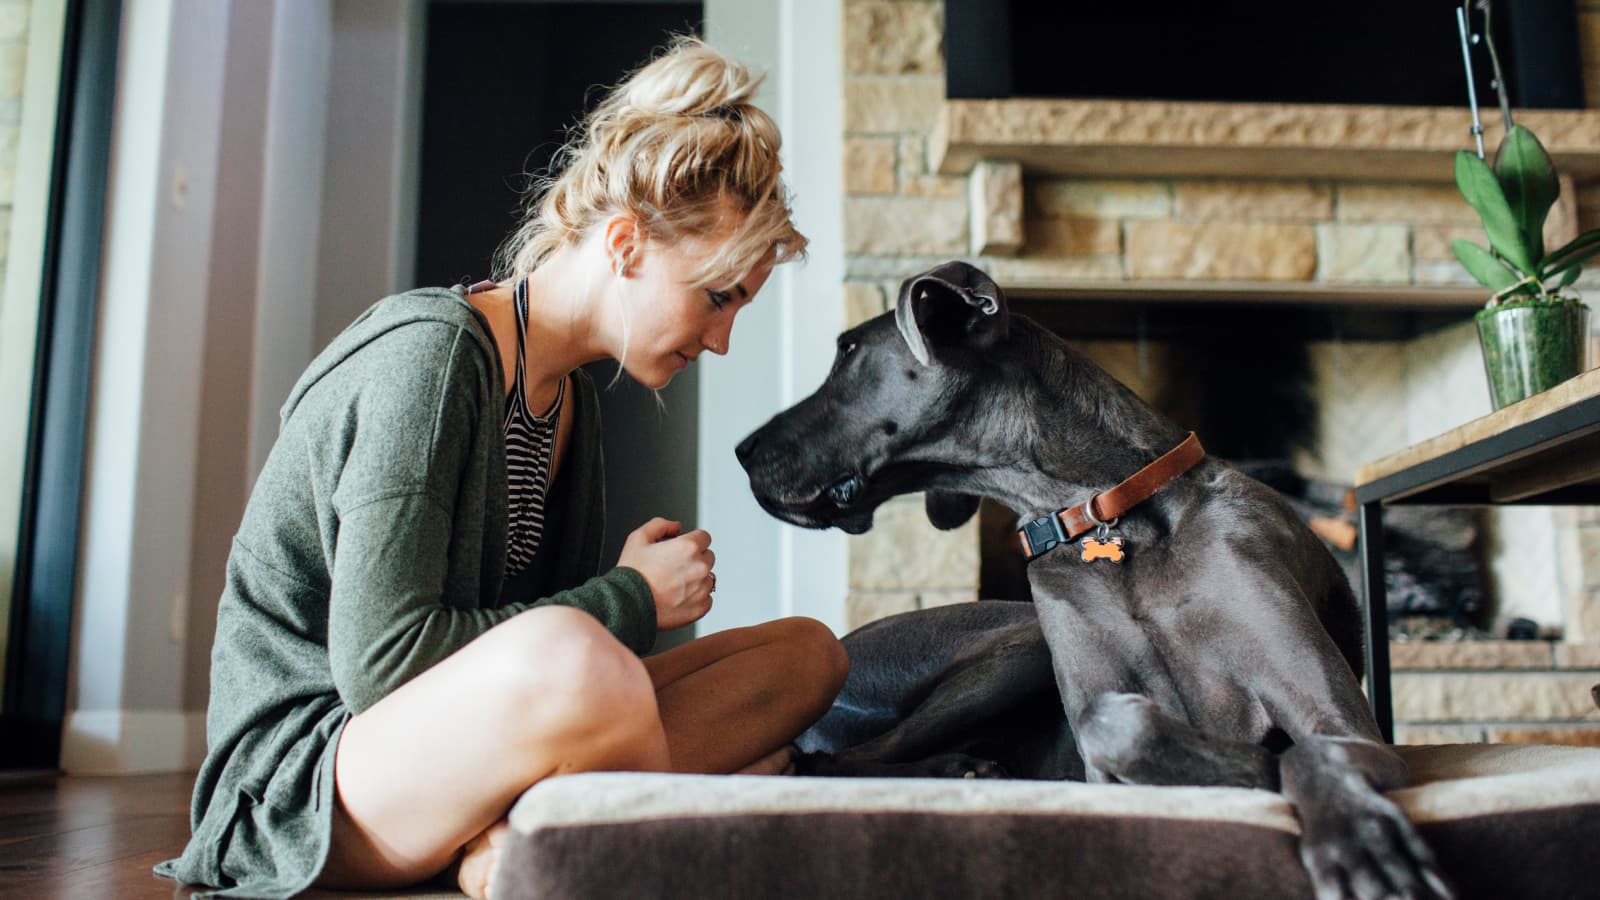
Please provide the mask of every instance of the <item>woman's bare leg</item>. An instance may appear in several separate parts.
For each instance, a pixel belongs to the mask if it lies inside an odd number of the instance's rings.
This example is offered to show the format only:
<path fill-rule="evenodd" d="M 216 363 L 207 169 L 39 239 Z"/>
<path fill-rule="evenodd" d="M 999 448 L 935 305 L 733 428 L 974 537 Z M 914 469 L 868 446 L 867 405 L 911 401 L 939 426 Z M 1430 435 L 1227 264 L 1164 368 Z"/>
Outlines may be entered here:
<path fill-rule="evenodd" d="M 502 624 L 347 724 L 335 764 L 341 807 L 336 811 L 333 851 L 318 885 L 378 888 L 417 883 L 460 861 L 459 882 L 471 896 L 483 897 L 508 808 L 522 791 L 548 775 L 595 770 L 730 772 L 775 759 L 774 754 L 825 712 L 844 681 L 849 661 L 828 628 L 810 619 L 786 619 L 700 638 L 641 662 L 584 613 L 548 606 Z M 522 671 L 526 690 L 505 689 L 501 667 Z M 579 692 L 558 702 L 554 695 L 564 691 Z"/>
<path fill-rule="evenodd" d="M 338 798 L 330 857 L 317 885 L 327 887 L 391 888 L 421 882 L 449 867 L 464 844 L 501 820 L 522 790 L 551 774 L 598 770 L 669 771 L 670 761 L 651 682 L 641 661 L 585 612 L 553 605 L 530 610 L 498 626 L 350 720 L 336 750 L 335 777 Z"/>
<path fill-rule="evenodd" d="M 842 686 L 848 670 L 848 658 L 842 646 L 825 625 L 813 619 L 793 617 L 744 628 L 732 629 L 694 640 L 643 660 L 655 687 L 659 709 L 675 772 L 729 773 L 744 769 L 784 747 L 826 712 Z"/>
<path fill-rule="evenodd" d="M 701 773 L 783 774 L 789 767 L 788 743 L 826 711 L 847 677 L 848 656 L 830 630 L 813 619 L 793 618 L 712 634 L 646 659 L 675 771 Z M 503 819 L 465 845 L 456 881 L 472 897 L 486 897 L 499 849 L 510 831 Z"/>

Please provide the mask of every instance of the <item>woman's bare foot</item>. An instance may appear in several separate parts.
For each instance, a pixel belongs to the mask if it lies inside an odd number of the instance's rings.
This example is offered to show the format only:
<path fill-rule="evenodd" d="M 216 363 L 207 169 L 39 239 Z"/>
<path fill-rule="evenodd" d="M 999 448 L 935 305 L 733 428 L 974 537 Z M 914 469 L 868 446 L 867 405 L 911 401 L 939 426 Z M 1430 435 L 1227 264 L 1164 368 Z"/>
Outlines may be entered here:
<path fill-rule="evenodd" d="M 492 894 L 491 879 L 500 849 L 508 836 L 509 828 L 507 820 L 503 819 L 470 841 L 463 847 L 461 857 L 457 867 L 457 882 L 461 890 L 474 900 L 487 900 Z"/>
<path fill-rule="evenodd" d="M 793 744 L 787 744 L 733 774 L 744 775 L 792 775 L 794 771 L 794 754 L 797 750 Z"/>

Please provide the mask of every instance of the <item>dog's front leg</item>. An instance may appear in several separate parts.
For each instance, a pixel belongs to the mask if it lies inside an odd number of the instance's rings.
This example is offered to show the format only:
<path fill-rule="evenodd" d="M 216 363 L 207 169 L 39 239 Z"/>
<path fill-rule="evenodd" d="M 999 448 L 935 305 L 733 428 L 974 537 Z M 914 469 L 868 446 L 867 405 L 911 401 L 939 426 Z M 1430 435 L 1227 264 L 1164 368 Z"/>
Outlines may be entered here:
<path fill-rule="evenodd" d="M 1283 792 L 1296 809 L 1303 830 L 1299 853 L 1310 875 L 1318 900 L 1338 900 L 1349 897 L 1376 900 L 1389 897 L 1448 898 L 1453 896 L 1428 849 L 1407 817 L 1383 792 L 1407 785 L 1410 776 L 1404 762 L 1388 747 L 1365 739 L 1311 735 L 1303 737 L 1283 754 L 1279 765 Z"/>
<path fill-rule="evenodd" d="M 1106 693 L 1095 699 L 1073 726 L 1086 762 L 1121 782 L 1148 785 L 1194 785 L 1243 787 L 1277 791 L 1279 787 L 1278 760 L 1262 745 L 1208 735 L 1160 709 L 1155 703 L 1140 695 Z"/>

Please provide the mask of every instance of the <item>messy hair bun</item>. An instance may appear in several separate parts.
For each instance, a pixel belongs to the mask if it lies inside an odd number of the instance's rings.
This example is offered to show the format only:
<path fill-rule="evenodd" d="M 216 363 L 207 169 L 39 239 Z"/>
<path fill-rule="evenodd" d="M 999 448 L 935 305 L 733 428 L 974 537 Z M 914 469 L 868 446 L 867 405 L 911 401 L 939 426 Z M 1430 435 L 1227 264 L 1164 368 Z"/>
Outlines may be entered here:
<path fill-rule="evenodd" d="M 595 224 L 620 211 L 634 215 L 647 238 L 670 244 L 682 238 L 725 234 L 736 221 L 740 224 L 716 254 L 690 276 L 695 284 L 742 277 L 761 262 L 781 263 L 804 254 L 807 239 L 795 229 L 779 160 L 781 137 L 773 120 L 752 102 L 762 77 L 692 37 L 675 38 L 663 53 L 611 90 L 554 159 L 551 175 L 533 185 L 523 224 L 501 249 L 498 267 L 502 276 L 519 277 L 533 270 L 561 246 L 580 242 Z"/>

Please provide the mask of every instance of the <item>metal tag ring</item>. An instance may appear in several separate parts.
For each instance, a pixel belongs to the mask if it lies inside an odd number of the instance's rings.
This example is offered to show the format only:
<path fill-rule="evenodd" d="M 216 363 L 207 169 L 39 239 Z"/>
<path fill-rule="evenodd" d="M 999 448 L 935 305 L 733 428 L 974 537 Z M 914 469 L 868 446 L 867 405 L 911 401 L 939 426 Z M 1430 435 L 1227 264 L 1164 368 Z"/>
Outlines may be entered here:
<path fill-rule="evenodd" d="M 1118 523 L 1120 517 L 1112 517 L 1107 521 L 1103 521 L 1097 518 L 1093 510 L 1093 506 L 1100 494 L 1095 494 L 1084 505 L 1084 512 L 1091 522 L 1099 527 L 1099 534 L 1102 536 Z"/>

